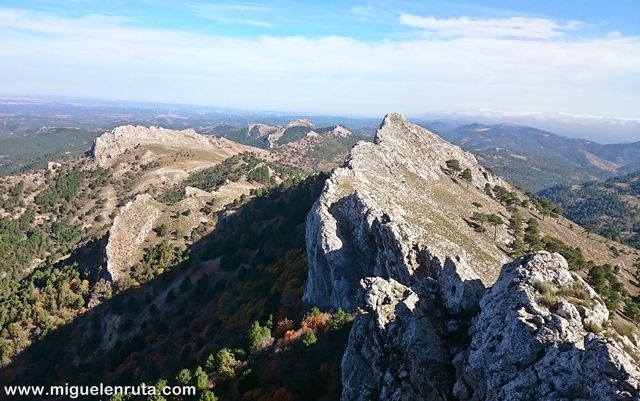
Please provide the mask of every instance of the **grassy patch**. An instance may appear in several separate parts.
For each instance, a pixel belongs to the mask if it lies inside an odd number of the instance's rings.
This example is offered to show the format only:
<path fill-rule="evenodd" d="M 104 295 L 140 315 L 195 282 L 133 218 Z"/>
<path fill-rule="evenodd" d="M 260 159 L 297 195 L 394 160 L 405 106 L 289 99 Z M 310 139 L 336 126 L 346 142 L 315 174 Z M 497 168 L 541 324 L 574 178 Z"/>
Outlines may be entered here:
<path fill-rule="evenodd" d="M 552 293 L 548 293 L 546 294 L 542 294 L 539 298 L 539 302 L 548 308 L 550 308 L 554 306 L 558 303 L 558 299 L 557 296 Z"/>
<path fill-rule="evenodd" d="M 567 299 L 571 303 L 587 307 L 592 307 L 593 305 L 589 294 L 578 282 L 574 282 L 571 286 L 563 286 L 558 290 L 556 294 Z"/>
<path fill-rule="evenodd" d="M 533 280 L 532 284 L 535 289 L 543 295 L 550 294 L 548 293 L 553 293 L 553 287 L 548 283 L 544 282 L 540 280 Z"/>
<path fill-rule="evenodd" d="M 585 330 L 592 333 L 597 334 L 601 333 L 603 330 L 602 326 L 599 324 L 595 322 L 588 322 L 584 324 L 584 326 Z"/>
<path fill-rule="evenodd" d="M 633 325 L 630 324 L 620 320 L 614 320 L 611 322 L 611 326 L 619 335 L 624 336 L 628 338 L 633 341 L 633 333 L 634 329 Z"/>

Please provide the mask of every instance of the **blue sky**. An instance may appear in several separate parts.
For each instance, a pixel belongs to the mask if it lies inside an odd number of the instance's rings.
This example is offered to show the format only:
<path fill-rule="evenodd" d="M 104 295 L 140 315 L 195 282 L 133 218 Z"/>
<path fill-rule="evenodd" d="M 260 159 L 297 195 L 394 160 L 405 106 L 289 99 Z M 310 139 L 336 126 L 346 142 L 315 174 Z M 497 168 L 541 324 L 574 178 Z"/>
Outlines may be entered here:
<path fill-rule="evenodd" d="M 394 109 L 410 114 L 488 110 L 509 113 L 562 113 L 640 118 L 640 1 L 532 0 L 454 2 L 450 1 L 284 1 L 257 2 L 245 1 L 54 0 L 26 1 L 6 0 L 0 3 L 0 91 L 6 93 L 80 96 L 211 105 L 249 109 L 361 115 L 377 115 Z"/>

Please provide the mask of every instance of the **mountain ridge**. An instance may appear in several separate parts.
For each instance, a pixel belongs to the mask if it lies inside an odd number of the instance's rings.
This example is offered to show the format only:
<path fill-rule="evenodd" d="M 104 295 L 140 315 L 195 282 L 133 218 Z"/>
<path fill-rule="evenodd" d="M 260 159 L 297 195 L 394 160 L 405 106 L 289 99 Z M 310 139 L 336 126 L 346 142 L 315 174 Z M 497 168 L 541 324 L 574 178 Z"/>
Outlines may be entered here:
<path fill-rule="evenodd" d="M 449 140 L 478 155 L 486 165 L 508 178 L 515 183 L 534 190 L 539 190 L 550 186 L 611 177 L 618 174 L 630 172 L 639 167 L 640 142 L 602 145 L 592 141 L 565 137 L 535 128 L 510 124 L 502 124 L 488 125 L 476 123 L 452 128 L 438 123 L 434 129 Z"/>
<path fill-rule="evenodd" d="M 423 128 L 407 122 L 400 113 L 387 114 L 372 143 L 360 143 L 353 148 L 344 166 L 333 171 L 307 219 L 306 239 L 309 267 L 304 297 L 307 302 L 329 308 L 359 309 L 342 362 L 343 401 L 427 399 L 444 400 L 562 400 L 579 391 L 583 398 L 607 400 L 636 399 L 640 392 L 640 371 L 637 367 L 639 337 L 620 337 L 608 327 L 609 313 L 603 299 L 575 272 L 570 272 L 568 263 L 560 254 L 544 252 L 529 253 L 507 264 L 507 250 L 496 245 L 497 229 L 493 238 L 477 234 L 464 223 L 464 204 L 474 201 L 483 208 L 513 220 L 517 213 L 532 213 L 534 206 L 503 208 L 496 198 L 512 188 L 480 167 L 474 156 Z M 512 245 L 519 235 L 501 231 L 499 242 Z M 456 196 L 446 201 L 441 196 L 449 191 Z M 462 184 L 463 168 L 468 186 Z M 483 252 L 473 252 L 476 244 Z"/>

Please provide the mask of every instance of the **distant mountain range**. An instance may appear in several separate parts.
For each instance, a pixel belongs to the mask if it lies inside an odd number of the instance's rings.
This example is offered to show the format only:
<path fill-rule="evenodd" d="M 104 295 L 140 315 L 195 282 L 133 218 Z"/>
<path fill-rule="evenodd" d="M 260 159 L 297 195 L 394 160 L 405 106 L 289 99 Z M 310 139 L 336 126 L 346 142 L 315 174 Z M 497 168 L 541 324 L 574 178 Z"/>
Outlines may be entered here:
<path fill-rule="evenodd" d="M 499 124 L 495 125 L 486 125 L 477 123 L 454 127 L 446 123 L 438 122 L 427 122 L 424 126 L 465 149 L 478 155 L 483 164 L 510 179 L 513 183 L 535 191 L 557 185 L 574 183 L 607 178 L 640 169 L 640 142 L 617 144 L 599 144 L 588 140 L 568 138 L 535 128 L 516 125 Z"/>

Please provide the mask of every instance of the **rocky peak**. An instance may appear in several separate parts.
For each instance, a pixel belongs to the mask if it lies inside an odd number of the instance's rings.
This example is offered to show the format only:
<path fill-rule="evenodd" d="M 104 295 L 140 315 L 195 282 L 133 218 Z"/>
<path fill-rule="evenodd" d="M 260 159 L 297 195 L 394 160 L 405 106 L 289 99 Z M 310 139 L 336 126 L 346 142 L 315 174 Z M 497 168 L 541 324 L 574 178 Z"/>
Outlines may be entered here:
<path fill-rule="evenodd" d="M 354 134 L 348 129 L 342 125 L 338 124 L 332 126 L 317 130 L 316 130 L 319 134 L 328 135 L 336 137 L 348 137 Z"/>
<path fill-rule="evenodd" d="M 288 128 L 296 126 L 302 126 L 314 129 L 316 128 L 315 124 L 311 121 L 307 119 L 296 119 L 294 120 L 293 120 L 288 123 L 287 124 L 285 128 Z"/>
<path fill-rule="evenodd" d="M 279 128 L 274 126 L 258 123 L 254 124 L 250 124 L 247 129 L 248 134 L 254 136 L 259 137 L 263 137 L 268 135 L 272 133 Z"/>
<path fill-rule="evenodd" d="M 463 219 L 463 210 L 467 210 L 473 198 L 487 198 L 487 202 L 495 202 L 480 190 L 487 182 L 492 185 L 504 183 L 479 166 L 474 156 L 451 144 L 423 128 L 408 122 L 399 114 L 388 114 L 378 131 L 375 143 L 359 142 L 352 150 L 344 166 L 335 170 L 327 182 L 325 189 L 309 214 L 307 222 L 307 245 L 310 269 L 304 297 L 306 301 L 318 305 L 352 308 L 359 280 L 371 275 L 391 277 L 404 285 L 410 285 L 429 272 L 442 270 L 448 257 L 452 264 L 466 264 L 476 273 L 473 278 L 492 282 L 497 275 L 497 267 L 508 260 L 493 241 L 478 240 L 478 236 Z M 450 159 L 457 159 L 463 167 L 471 169 L 473 189 L 466 190 L 446 172 L 446 161 Z"/>
<path fill-rule="evenodd" d="M 141 146 L 159 144 L 168 147 L 174 147 L 184 149 L 193 149 L 212 148 L 216 145 L 220 145 L 222 140 L 215 138 L 207 137 L 196 133 L 193 129 L 175 130 L 152 126 L 148 127 L 127 125 L 114 128 L 112 131 L 104 133 L 96 139 L 92 148 L 91 154 L 95 161 L 102 167 L 106 167 L 112 164 L 116 157 L 123 154 L 128 150 Z"/>

